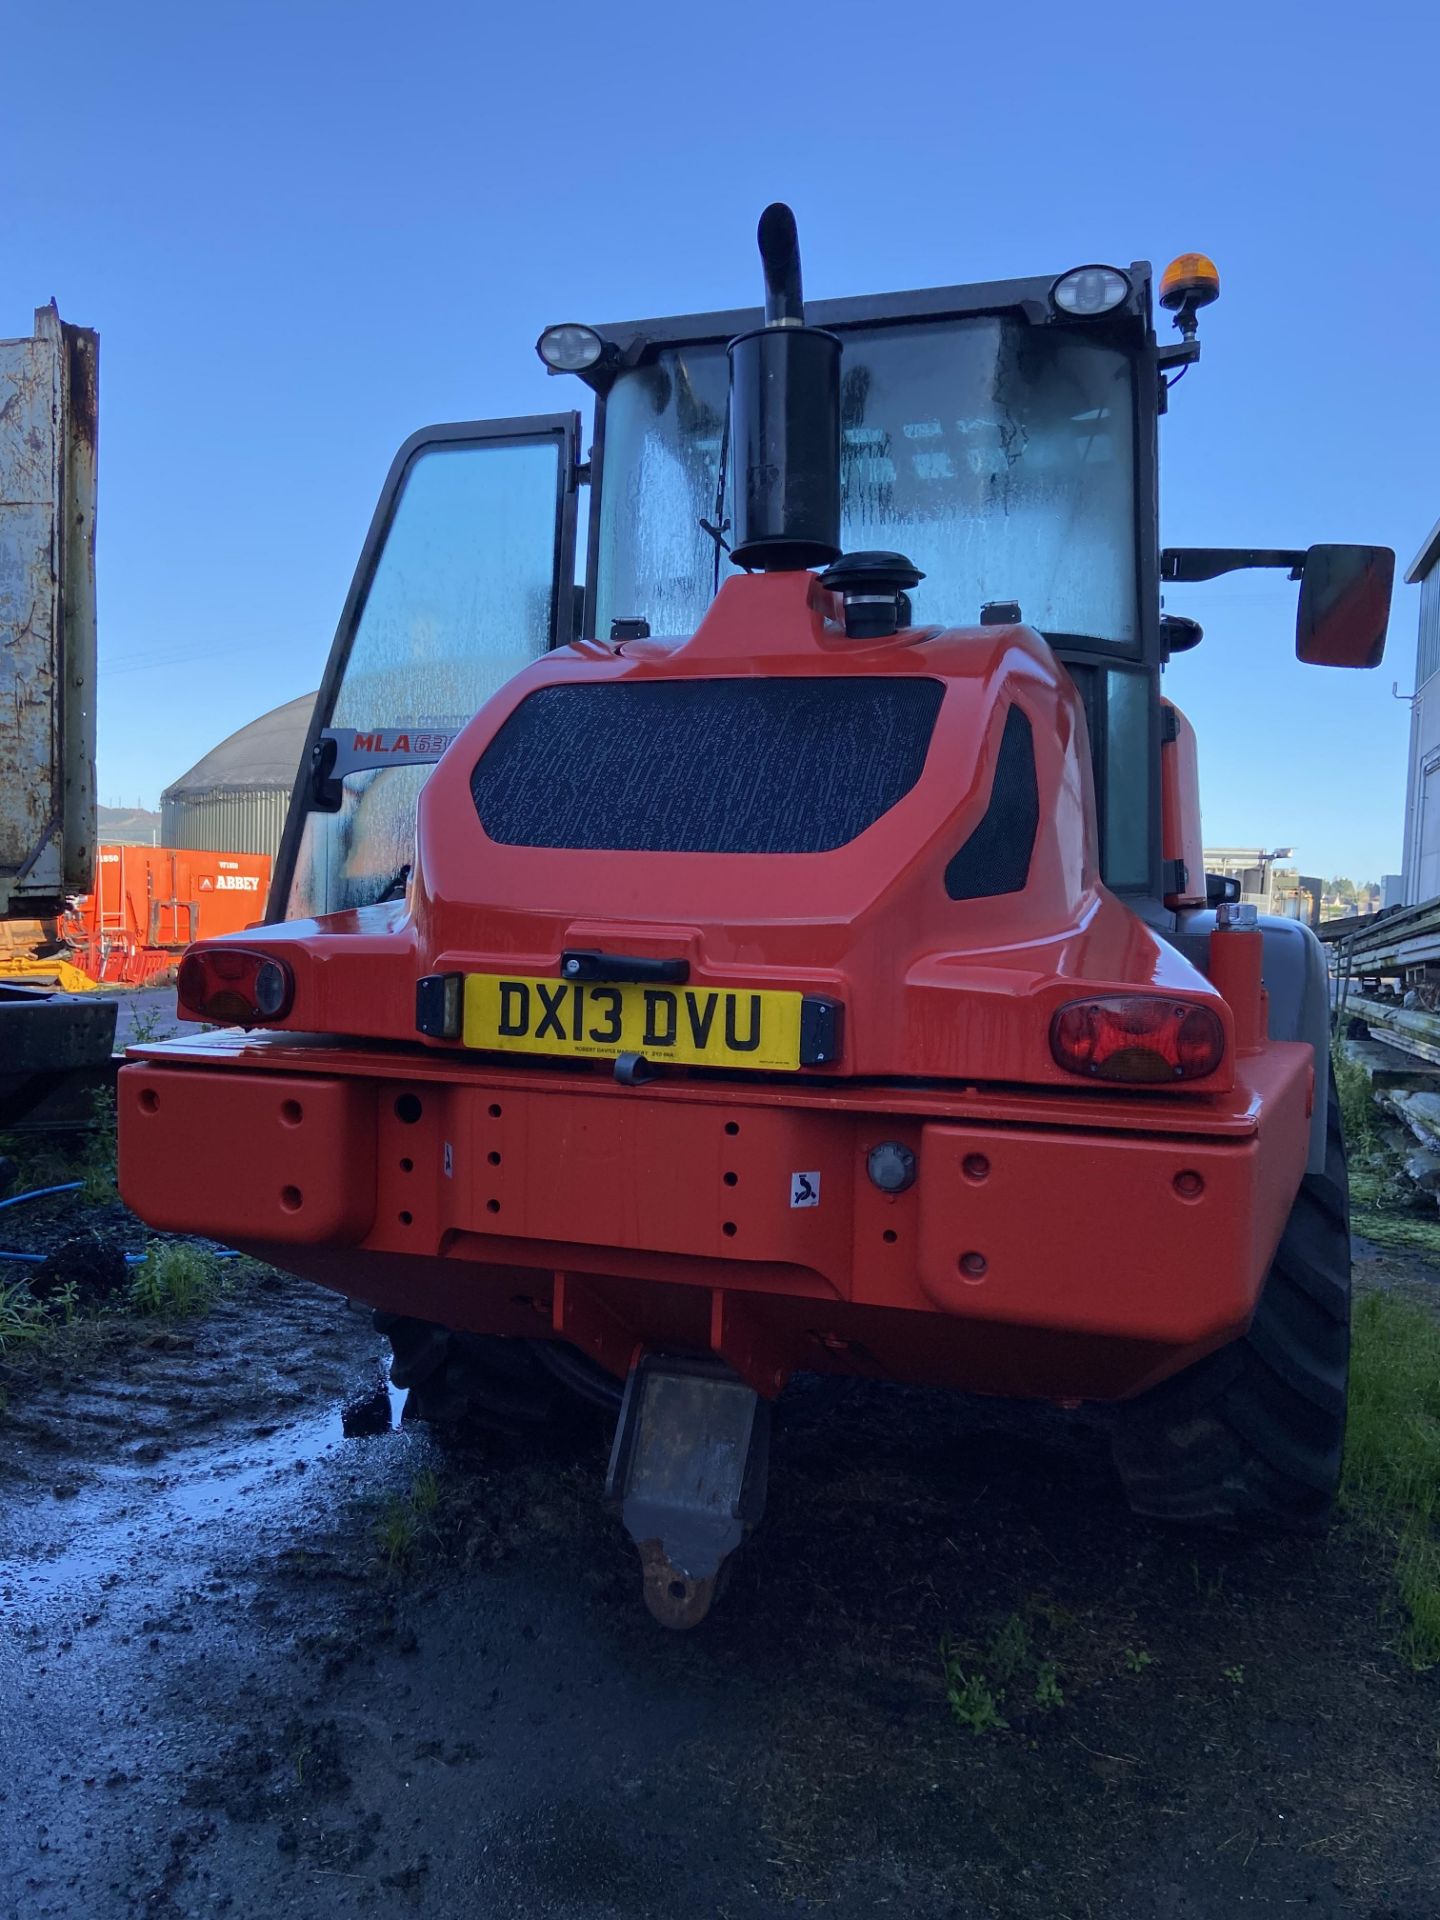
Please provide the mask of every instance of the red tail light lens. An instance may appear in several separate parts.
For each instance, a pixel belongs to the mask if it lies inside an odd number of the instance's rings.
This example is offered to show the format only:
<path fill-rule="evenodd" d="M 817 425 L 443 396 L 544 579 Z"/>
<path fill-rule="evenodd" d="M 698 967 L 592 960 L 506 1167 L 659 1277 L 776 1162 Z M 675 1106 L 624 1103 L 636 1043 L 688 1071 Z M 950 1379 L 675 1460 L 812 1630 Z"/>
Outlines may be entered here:
<path fill-rule="evenodd" d="M 1216 1011 L 1204 1005 L 1156 996 L 1114 996 L 1066 1003 L 1053 1016 L 1050 1033 L 1051 1055 L 1064 1070 L 1089 1077 L 1129 1083 L 1162 1083 L 1200 1078 L 1216 1070 L 1224 1056 L 1224 1027 Z"/>
<path fill-rule="evenodd" d="M 180 963 L 176 987 L 182 1015 L 223 1024 L 254 1025 L 282 1019 L 293 1002 L 294 980 L 289 966 L 269 955 L 240 947 L 218 946 L 192 948 Z"/>

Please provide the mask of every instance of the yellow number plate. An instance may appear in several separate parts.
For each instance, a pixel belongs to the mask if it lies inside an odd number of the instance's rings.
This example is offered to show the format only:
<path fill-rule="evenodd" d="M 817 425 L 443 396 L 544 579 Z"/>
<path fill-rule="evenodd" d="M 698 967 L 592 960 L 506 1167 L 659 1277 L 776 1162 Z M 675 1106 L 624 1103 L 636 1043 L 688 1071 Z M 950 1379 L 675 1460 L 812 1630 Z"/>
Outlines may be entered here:
<path fill-rule="evenodd" d="M 802 994 L 788 991 L 569 982 L 555 979 L 471 974 L 465 980 L 463 1038 L 466 1046 L 479 1049 L 608 1058 L 634 1052 L 654 1061 L 719 1067 L 793 1071 L 799 1069 Z"/>

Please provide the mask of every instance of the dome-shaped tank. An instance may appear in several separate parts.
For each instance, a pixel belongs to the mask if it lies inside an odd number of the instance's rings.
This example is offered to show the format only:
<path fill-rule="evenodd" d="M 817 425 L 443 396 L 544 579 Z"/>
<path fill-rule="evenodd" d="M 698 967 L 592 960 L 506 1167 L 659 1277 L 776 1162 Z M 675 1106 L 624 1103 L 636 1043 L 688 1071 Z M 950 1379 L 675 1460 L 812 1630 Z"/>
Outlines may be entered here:
<path fill-rule="evenodd" d="M 277 850 L 313 710 L 315 694 L 295 698 L 248 723 L 216 745 L 182 777 L 167 787 L 161 797 L 161 839 L 166 848 L 203 849 L 274 856 Z"/>

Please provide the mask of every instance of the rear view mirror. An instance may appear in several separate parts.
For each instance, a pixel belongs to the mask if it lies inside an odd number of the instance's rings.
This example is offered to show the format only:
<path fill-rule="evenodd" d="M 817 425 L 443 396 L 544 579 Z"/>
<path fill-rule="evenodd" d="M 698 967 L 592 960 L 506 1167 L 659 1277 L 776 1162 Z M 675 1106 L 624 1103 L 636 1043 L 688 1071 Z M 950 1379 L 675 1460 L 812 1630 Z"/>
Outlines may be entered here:
<path fill-rule="evenodd" d="M 1378 665 L 1383 655 L 1391 599 L 1395 560 L 1394 552 L 1387 548 L 1356 545 L 1322 545 L 1309 548 L 1304 560 L 1297 615 L 1296 654 L 1303 663 L 1369 669 Z"/>

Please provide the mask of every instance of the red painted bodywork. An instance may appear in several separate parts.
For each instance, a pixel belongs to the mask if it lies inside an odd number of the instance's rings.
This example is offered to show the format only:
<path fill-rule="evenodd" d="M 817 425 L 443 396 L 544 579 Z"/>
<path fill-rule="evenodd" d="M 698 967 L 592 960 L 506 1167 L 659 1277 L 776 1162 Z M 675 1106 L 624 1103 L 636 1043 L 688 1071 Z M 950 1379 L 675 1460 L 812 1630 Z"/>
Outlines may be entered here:
<path fill-rule="evenodd" d="M 1135 1392 L 1244 1329 L 1304 1168 L 1314 1060 L 1302 1044 L 1236 1053 L 1234 1012 L 1213 984 L 1098 882 L 1088 743 L 1079 695 L 1043 640 L 1025 627 L 912 631 L 861 644 L 845 639 L 835 604 L 806 573 L 731 580 L 688 642 L 583 643 L 548 656 L 501 689 L 461 735 L 423 789 L 409 898 L 399 903 L 262 929 L 242 939 L 294 968 L 295 1004 L 278 1030 L 144 1047 L 120 1076 L 122 1191 L 156 1226 L 212 1234 L 368 1302 L 470 1330 L 567 1337 L 621 1374 L 640 1346 L 716 1350 L 766 1392 L 798 1368 L 874 1373 L 1004 1393 L 1117 1398 Z M 558 681 L 750 674 L 928 674 L 946 685 L 924 771 L 911 791 L 851 844 L 825 854 L 752 856 L 589 852 L 498 846 L 483 834 L 468 786 L 479 753 L 527 693 Z M 694 985 L 801 988 L 845 1003 L 843 1057 L 800 1076 L 669 1071 L 642 1089 L 618 1086 L 608 1062 L 518 1062 L 416 1034 L 415 982 L 425 974 L 482 971 L 557 976 L 564 948 L 687 958 Z M 1055 1007 L 1079 996 L 1148 990 L 1214 1007 L 1228 1037 L 1221 1067 L 1185 1087 L 1097 1088 L 1060 1069 L 1046 1039 Z M 944 867 L 986 810 L 1004 717 L 1016 701 L 1033 722 L 1040 828 L 1024 889 L 984 900 L 949 900 Z M 867 1177 L 866 1154 L 888 1140 L 916 1154 L 915 1185 L 890 1196 Z M 820 1206 L 790 1207 L 791 1172 L 820 1174 Z M 1238 1009 L 1248 1035 L 1259 1009 Z"/>

